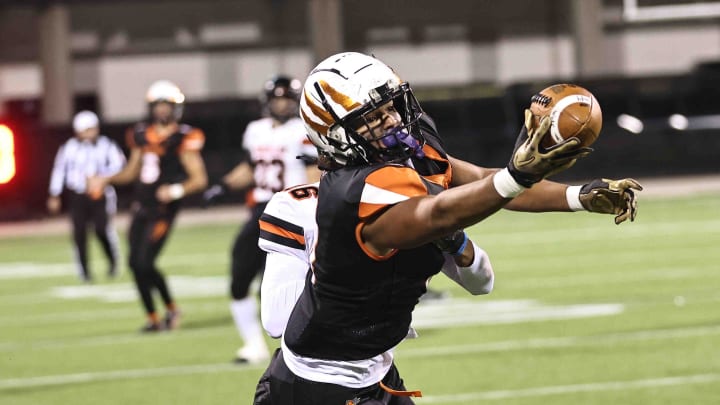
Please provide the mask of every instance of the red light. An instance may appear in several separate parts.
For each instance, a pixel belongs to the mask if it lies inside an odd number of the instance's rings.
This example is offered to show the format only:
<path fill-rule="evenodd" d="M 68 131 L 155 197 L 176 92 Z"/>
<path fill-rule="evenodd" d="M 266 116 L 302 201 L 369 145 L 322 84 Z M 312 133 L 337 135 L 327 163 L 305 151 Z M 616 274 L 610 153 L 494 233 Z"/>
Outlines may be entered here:
<path fill-rule="evenodd" d="M 0 125 L 0 184 L 8 183 L 14 176 L 16 172 L 14 150 L 14 135 L 11 129 L 5 125 Z"/>

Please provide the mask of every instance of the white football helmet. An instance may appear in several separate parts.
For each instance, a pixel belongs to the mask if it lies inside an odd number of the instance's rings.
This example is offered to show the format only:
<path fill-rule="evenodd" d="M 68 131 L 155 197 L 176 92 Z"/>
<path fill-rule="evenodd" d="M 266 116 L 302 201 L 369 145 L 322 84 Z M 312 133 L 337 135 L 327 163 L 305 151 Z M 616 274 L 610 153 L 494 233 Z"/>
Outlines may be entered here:
<path fill-rule="evenodd" d="M 164 102 L 173 105 L 173 114 L 175 121 L 179 120 L 182 115 L 185 97 L 179 87 L 172 82 L 167 80 L 158 80 L 151 84 L 146 94 L 146 100 L 148 103 L 151 110 L 153 105 L 157 103 Z"/>
<path fill-rule="evenodd" d="M 334 55 L 319 63 L 311 72 L 306 80 L 300 102 L 300 114 L 306 126 L 308 137 L 318 150 L 339 165 L 348 166 L 366 163 L 402 161 L 421 152 L 424 141 L 417 124 L 422 111 L 407 82 L 403 82 L 387 65 L 375 58 L 361 53 L 347 52 Z M 403 121 L 400 125 L 385 133 L 376 134 L 370 127 L 366 115 L 391 102 Z M 367 128 L 371 134 L 370 138 L 361 136 L 357 131 L 361 127 Z"/>

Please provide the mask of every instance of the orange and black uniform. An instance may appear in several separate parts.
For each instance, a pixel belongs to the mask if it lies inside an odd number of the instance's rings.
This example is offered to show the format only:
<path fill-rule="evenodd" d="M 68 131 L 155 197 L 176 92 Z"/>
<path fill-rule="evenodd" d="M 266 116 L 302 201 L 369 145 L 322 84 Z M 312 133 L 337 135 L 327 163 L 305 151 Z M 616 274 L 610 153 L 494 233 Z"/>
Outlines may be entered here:
<path fill-rule="evenodd" d="M 155 196 L 159 185 L 180 183 L 187 179 L 187 175 L 178 155 L 185 150 L 201 150 L 205 139 L 203 131 L 180 123 L 174 132 L 163 137 L 151 126 L 141 123 L 130 129 L 127 134 L 127 144 L 129 148 L 140 148 L 142 152 L 142 165 L 140 175 L 135 187 L 135 196 L 132 209 L 132 220 L 129 233 L 129 243 L 130 247 L 129 264 L 145 309 L 148 314 L 156 313 L 152 295 L 153 290 L 157 290 L 166 306 L 172 307 L 173 300 L 162 273 L 156 267 L 156 259 L 166 240 L 182 201 L 176 200 L 167 204 L 160 203 Z"/>
<path fill-rule="evenodd" d="M 294 374 L 288 367 L 287 355 L 295 356 L 294 364 L 304 363 L 303 358 L 327 361 L 350 361 L 370 359 L 392 349 L 407 336 L 414 307 L 425 292 L 427 279 L 440 271 L 444 258 L 442 252 L 432 243 L 411 249 L 395 250 L 380 258 L 366 248 L 360 236 L 362 224 L 389 207 L 407 198 L 437 194 L 450 186 L 452 170 L 432 121 L 424 118 L 421 125 L 426 142 L 423 158 L 412 158 L 407 165 L 380 163 L 367 166 L 343 168 L 326 173 L 320 183 L 316 216 L 318 232 L 312 271 L 290 317 L 283 336 L 284 346 L 261 379 L 256 394 L 256 404 L 307 405 L 317 403 L 395 404 L 413 404 L 408 397 L 392 394 L 378 382 L 364 388 L 352 388 L 336 384 L 313 382 L 306 376 Z M 381 382 L 388 388 L 403 391 L 404 387 L 396 368 L 392 365 Z"/>
<path fill-rule="evenodd" d="M 289 321 L 285 334 L 285 342 L 292 351 L 306 357 L 334 360 L 358 360 L 367 359 L 391 349 L 406 337 L 410 326 L 412 310 L 426 290 L 427 279 L 441 270 L 444 259 L 441 251 L 431 244 L 412 249 L 396 250 L 384 257 L 378 257 L 365 248 L 359 234 L 363 222 L 387 207 L 387 205 L 366 203 L 361 196 L 367 185 L 409 197 L 440 193 L 443 187 L 425 179 L 410 167 L 389 164 L 343 169 L 327 173 L 321 180 L 318 206 L 316 218 L 319 230 L 313 272 L 316 282 L 306 286 Z"/>

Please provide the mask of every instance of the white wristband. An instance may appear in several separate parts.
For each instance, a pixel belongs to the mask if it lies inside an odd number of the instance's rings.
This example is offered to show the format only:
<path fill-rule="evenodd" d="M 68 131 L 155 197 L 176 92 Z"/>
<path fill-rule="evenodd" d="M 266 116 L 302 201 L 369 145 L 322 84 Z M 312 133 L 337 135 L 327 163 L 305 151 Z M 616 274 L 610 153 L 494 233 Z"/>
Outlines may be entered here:
<path fill-rule="evenodd" d="M 169 195 L 173 200 L 177 200 L 181 198 L 185 195 L 185 191 L 183 185 L 179 183 L 175 183 L 177 184 L 173 184 L 169 185 L 168 190 Z"/>
<path fill-rule="evenodd" d="M 507 168 L 505 168 L 495 173 L 493 177 L 493 183 L 496 190 L 503 198 L 513 198 L 515 197 L 527 189 L 518 183 L 514 179 Z"/>
<path fill-rule="evenodd" d="M 579 197 L 582 186 L 569 186 L 566 190 L 566 197 L 568 205 L 570 210 L 575 211 L 581 211 L 585 210 L 581 202 Z"/>

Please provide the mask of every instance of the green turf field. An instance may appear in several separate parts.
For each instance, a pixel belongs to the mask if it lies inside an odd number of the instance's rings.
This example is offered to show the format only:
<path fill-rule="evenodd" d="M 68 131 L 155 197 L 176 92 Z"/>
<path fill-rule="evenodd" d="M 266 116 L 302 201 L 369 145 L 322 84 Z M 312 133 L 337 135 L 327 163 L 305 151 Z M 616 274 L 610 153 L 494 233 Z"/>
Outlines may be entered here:
<path fill-rule="evenodd" d="M 614 226 L 611 216 L 584 213 L 528 214 L 504 212 L 471 229 L 471 236 L 491 254 L 496 274 L 496 290 L 489 296 L 471 297 L 439 275 L 431 282 L 434 288 L 451 292 L 450 299 L 420 304 L 414 317 L 421 338 L 401 343 L 395 358 L 409 389 L 421 389 L 425 396 L 417 404 L 719 404 L 720 396 L 720 195 L 691 198 L 642 199 L 637 222 Z M 182 330 L 145 337 L 136 333 L 144 319 L 126 268 L 118 280 L 105 280 L 103 264 L 95 260 L 96 285 L 79 285 L 70 264 L 69 236 L 0 239 L 0 404 L 251 404 L 254 387 L 263 367 L 235 366 L 229 362 L 241 343 L 228 313 L 227 282 L 228 250 L 238 225 L 180 227 L 175 230 L 161 260 L 185 316 Z"/>

